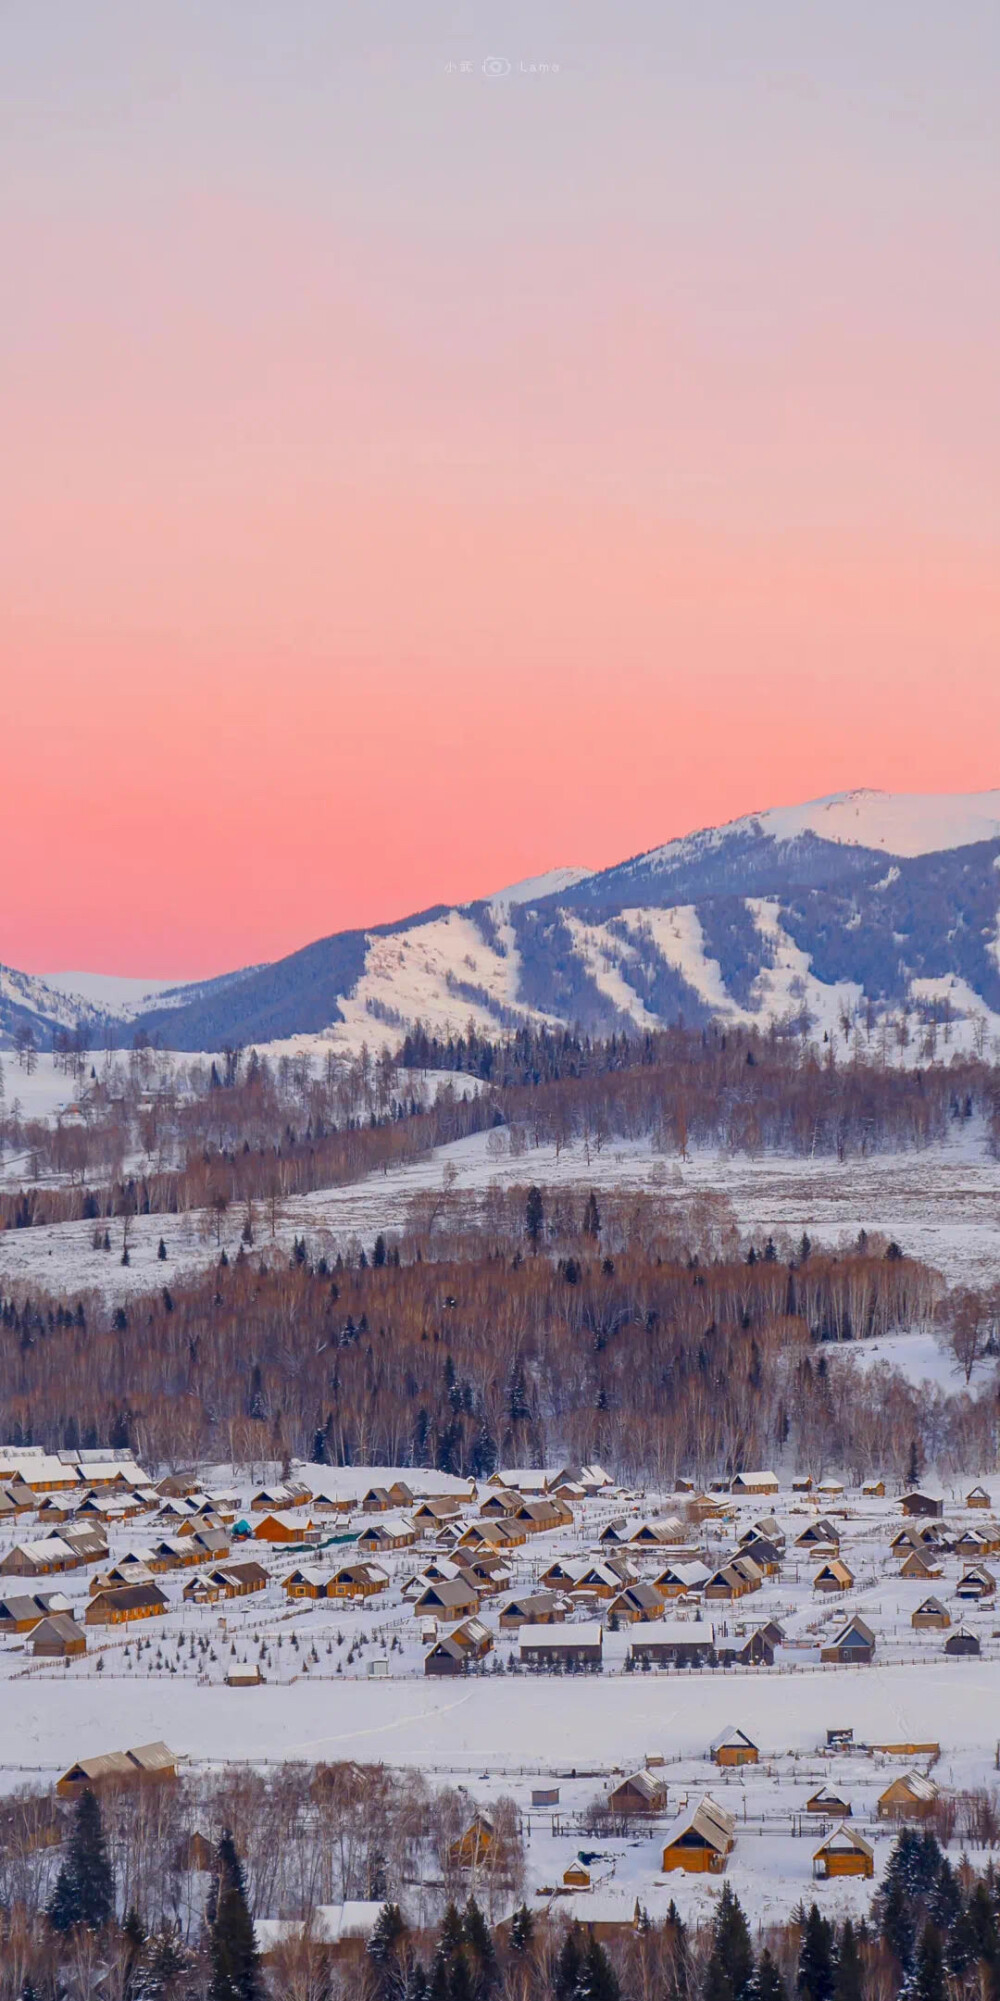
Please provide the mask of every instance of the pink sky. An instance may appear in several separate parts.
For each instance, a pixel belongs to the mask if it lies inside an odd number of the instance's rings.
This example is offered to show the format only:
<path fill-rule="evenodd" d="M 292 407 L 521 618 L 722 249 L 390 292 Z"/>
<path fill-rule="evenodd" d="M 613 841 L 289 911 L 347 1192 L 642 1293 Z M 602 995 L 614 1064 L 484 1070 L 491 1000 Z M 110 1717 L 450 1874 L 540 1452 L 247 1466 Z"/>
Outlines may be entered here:
<path fill-rule="evenodd" d="M 975 4 L 957 25 L 930 7 L 887 7 L 877 23 L 849 5 L 823 28 L 773 0 L 714 8 L 715 35 L 670 4 L 450 6 L 381 5 L 379 38 L 303 0 L 293 38 L 278 0 L 251 12 L 221 0 L 208 27 L 165 6 L 98 5 L 84 41 L 70 0 L 15 24 L 0 86 L 0 252 L 13 303 L 0 318 L 0 558 L 2 961 L 27 968 L 195 975 L 274 955 L 326 932 L 481 893 L 560 862 L 607 863 L 701 824 L 856 784 L 946 791 L 1000 785 L 997 172 L 989 75 L 997 75 L 996 19 Z M 512 62 L 495 84 L 481 74 L 490 53 Z"/>

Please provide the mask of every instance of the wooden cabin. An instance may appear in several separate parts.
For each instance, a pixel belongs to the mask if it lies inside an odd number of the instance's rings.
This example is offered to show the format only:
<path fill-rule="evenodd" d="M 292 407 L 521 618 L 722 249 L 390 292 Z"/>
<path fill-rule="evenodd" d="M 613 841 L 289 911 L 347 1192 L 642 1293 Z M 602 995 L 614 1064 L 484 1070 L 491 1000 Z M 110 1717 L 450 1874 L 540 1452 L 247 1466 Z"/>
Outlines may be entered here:
<path fill-rule="evenodd" d="M 608 1605 L 608 1617 L 625 1624 L 644 1623 L 662 1620 L 665 1601 L 653 1585 L 636 1583 L 625 1587 Z"/>
<path fill-rule="evenodd" d="M 978 1637 L 965 1627 L 959 1626 L 949 1634 L 944 1646 L 944 1653 L 950 1657 L 961 1657 L 978 1658 L 981 1654 L 981 1645 Z"/>
<path fill-rule="evenodd" d="M 807 1800 L 804 1811 L 808 1813 L 822 1815 L 835 1818 L 839 1821 L 850 1819 L 852 1812 L 851 1803 L 833 1789 L 823 1786 Z"/>
<path fill-rule="evenodd" d="M 235 1598 L 253 1594 L 266 1588 L 268 1581 L 268 1574 L 261 1564 L 253 1560 L 235 1562 L 221 1566 L 209 1574 L 213 1581 L 218 1581 L 222 1598 Z"/>
<path fill-rule="evenodd" d="M 867 1841 L 855 1830 L 841 1824 L 820 1844 L 813 1856 L 813 1875 L 820 1880 L 829 1880 L 846 1877 L 860 1877 L 871 1879 L 874 1874 L 874 1851 Z"/>
<path fill-rule="evenodd" d="M 862 1495 L 867 1498 L 884 1498 L 886 1491 L 884 1479 L 877 1478 L 862 1484 Z"/>
<path fill-rule="evenodd" d="M 729 1491 L 732 1495 L 758 1497 L 763 1494 L 779 1493 L 780 1483 L 776 1474 L 770 1470 L 738 1473 L 729 1483 Z"/>
<path fill-rule="evenodd" d="M 483 1659 L 493 1648 L 493 1635 L 479 1619 L 472 1618 L 455 1628 L 451 1634 L 440 1637 L 425 1658 L 424 1671 L 426 1675 L 447 1675 L 467 1672 L 469 1665 Z"/>
<path fill-rule="evenodd" d="M 993 1574 L 985 1564 L 979 1564 L 965 1570 L 956 1587 L 956 1595 L 960 1600 L 980 1602 L 994 1597 L 996 1589 L 996 1580 Z"/>
<path fill-rule="evenodd" d="M 921 1548 L 911 1548 L 900 1568 L 899 1576 L 901 1580 L 923 1582 L 932 1580 L 942 1575 L 942 1567 L 929 1552 Z"/>
<path fill-rule="evenodd" d="M 562 1882 L 564 1887 L 575 1890 L 589 1890 L 591 1886 L 591 1874 L 589 1869 L 578 1857 L 563 1873 Z"/>
<path fill-rule="evenodd" d="M 904 1514 L 908 1517 L 942 1518 L 944 1510 L 943 1501 L 917 1491 L 911 1491 L 902 1497 L 899 1504 Z"/>
<path fill-rule="evenodd" d="M 329 1598 L 359 1598 L 364 1599 L 379 1593 L 387 1588 L 390 1580 L 388 1574 L 377 1565 L 369 1563 L 350 1563 L 340 1567 L 328 1581 L 327 1594 Z"/>
<path fill-rule="evenodd" d="M 456 1579 L 435 1584 L 429 1584 L 414 1604 L 414 1615 L 423 1618 L 432 1616 L 442 1623 L 450 1623 L 460 1621 L 477 1613 L 479 1608 L 478 1594 L 467 1581 Z"/>
<path fill-rule="evenodd" d="M 452 1865 L 465 1870 L 480 1867 L 497 1857 L 504 1845 L 493 1815 L 484 1809 L 479 1809 L 462 1835 L 449 1848 L 449 1859 Z"/>
<path fill-rule="evenodd" d="M 923 1600 L 920 1606 L 912 1613 L 911 1626 L 918 1630 L 947 1630 L 951 1625 L 950 1615 L 940 1599 L 932 1596 Z"/>
<path fill-rule="evenodd" d="M 972 1509 L 981 1509 L 990 1510 L 993 1504 L 990 1494 L 982 1485 L 976 1485 L 965 1495 L 965 1507 Z"/>
<path fill-rule="evenodd" d="M 303 1567 L 299 1566 L 282 1581 L 282 1588 L 289 1599 L 303 1599 L 315 1601 L 326 1598 L 328 1594 L 328 1576 L 314 1567 Z"/>
<path fill-rule="evenodd" d="M 667 1803 L 667 1783 L 645 1768 L 620 1781 L 608 1795 L 607 1804 L 609 1811 L 620 1818 L 657 1815 L 665 1811 Z"/>
<path fill-rule="evenodd" d="M 795 1547 L 813 1553 L 823 1550 L 831 1550 L 835 1553 L 839 1550 L 840 1534 L 836 1526 L 825 1517 L 821 1517 L 805 1526 L 795 1540 Z"/>
<path fill-rule="evenodd" d="M 749 1635 L 745 1643 L 734 1656 L 741 1666 L 773 1666 L 777 1649 L 784 1643 L 785 1635 L 779 1623 L 771 1619 Z"/>
<path fill-rule="evenodd" d="M 855 1616 L 842 1627 L 832 1642 L 821 1648 L 820 1657 L 822 1662 L 841 1665 L 870 1664 L 874 1656 L 876 1643 L 874 1634 L 862 1618 Z"/>
<path fill-rule="evenodd" d="M 177 1757 L 162 1740 L 121 1752 L 114 1752 L 81 1759 L 72 1764 L 56 1783 L 56 1794 L 63 1798 L 75 1798 L 87 1788 L 97 1790 L 103 1785 L 141 1782 L 164 1783 L 177 1779 Z"/>
<path fill-rule="evenodd" d="M 815 1575 L 813 1582 L 813 1590 L 825 1593 L 840 1593 L 852 1588 L 855 1580 L 854 1575 L 845 1562 L 836 1557 L 822 1565 Z"/>
<path fill-rule="evenodd" d="M 878 1799 L 876 1812 L 879 1819 L 897 1822 L 926 1819 L 934 1810 L 939 1794 L 939 1789 L 933 1780 L 919 1773 L 909 1772 L 894 1779 Z"/>
<path fill-rule="evenodd" d="M 568 1604 L 567 1599 L 554 1592 L 539 1592 L 526 1594 L 512 1598 L 500 1609 L 498 1623 L 502 1630 L 516 1630 L 526 1624 L 543 1625 L 564 1623 Z"/>
<path fill-rule="evenodd" d="M 720 1767 L 737 1767 L 758 1763 L 760 1750 L 743 1730 L 735 1726 L 729 1726 L 711 1745 L 712 1760 Z"/>
<path fill-rule="evenodd" d="M 253 1532 L 255 1538 L 273 1545 L 304 1543 L 314 1526 L 310 1517 L 302 1519 L 286 1512 L 270 1511 L 263 1514 Z"/>
<path fill-rule="evenodd" d="M 670 1563 L 653 1580 L 654 1586 L 665 1599 L 681 1597 L 702 1591 L 713 1574 L 704 1563 L 698 1560 Z"/>
<path fill-rule="evenodd" d="M 692 1807 L 685 1809 L 668 1832 L 662 1858 L 663 1873 L 679 1870 L 695 1873 L 722 1874 L 734 1845 L 735 1820 L 707 1794 Z"/>
<path fill-rule="evenodd" d="M 593 1668 L 601 1666 L 603 1655 L 603 1629 L 598 1622 L 587 1621 L 571 1625 L 538 1626 L 531 1624 L 522 1625 L 519 1634 L 519 1658 L 522 1665 L 546 1669 L 573 1669 L 581 1667 Z"/>
<path fill-rule="evenodd" d="M 37 1658 L 69 1659 L 85 1654 L 87 1650 L 87 1640 L 86 1633 L 71 1616 L 62 1614 L 45 1617 L 34 1628 L 31 1638 L 32 1653 Z"/>
<path fill-rule="evenodd" d="M 162 1589 L 153 1581 L 146 1583 L 99 1590 L 88 1602 L 84 1616 L 86 1625 L 113 1625 L 126 1624 L 165 1614 L 170 1610 L 169 1601 Z"/>
<path fill-rule="evenodd" d="M 676 1668 L 715 1665 L 715 1628 L 709 1621 L 691 1619 L 660 1621 L 629 1642 L 629 1655 L 635 1667 Z"/>
<path fill-rule="evenodd" d="M 0 1637 L 18 1633 L 27 1633 L 33 1630 L 46 1614 L 36 1598 L 30 1595 L 10 1594 L 0 1599 Z"/>

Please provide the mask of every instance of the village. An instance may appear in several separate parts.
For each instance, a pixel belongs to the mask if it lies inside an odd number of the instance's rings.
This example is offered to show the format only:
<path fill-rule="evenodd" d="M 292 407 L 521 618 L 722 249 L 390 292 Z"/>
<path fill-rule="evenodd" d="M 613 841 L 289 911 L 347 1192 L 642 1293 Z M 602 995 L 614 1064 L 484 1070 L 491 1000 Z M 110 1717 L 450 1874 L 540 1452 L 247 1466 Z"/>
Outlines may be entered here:
<path fill-rule="evenodd" d="M 257 1485 L 225 1468 L 153 1479 L 128 1452 L 57 1453 L 15 1446 L 0 1449 L 0 1760 L 5 1788 L 48 1786 L 57 1800 L 134 1775 L 159 1782 L 230 1757 L 265 1767 L 278 1760 L 337 1755 L 417 1767 L 466 1789 L 470 1812 L 453 1861 L 498 1915 L 511 1879 L 501 1852 L 513 1814 L 528 1900 L 612 1930 L 677 1907 L 704 1917 L 724 1875 L 767 1917 L 784 1916 L 818 1886 L 837 1910 L 863 1911 L 901 1824 L 924 1824 L 971 1855 L 1000 1838 L 993 1799 L 1000 1635 L 995 1599 L 1000 1533 L 988 1487 L 899 1491 L 759 1470 L 663 1494 L 622 1490 L 602 1466 L 501 1469 L 479 1484 L 424 1469 L 293 1467 Z"/>

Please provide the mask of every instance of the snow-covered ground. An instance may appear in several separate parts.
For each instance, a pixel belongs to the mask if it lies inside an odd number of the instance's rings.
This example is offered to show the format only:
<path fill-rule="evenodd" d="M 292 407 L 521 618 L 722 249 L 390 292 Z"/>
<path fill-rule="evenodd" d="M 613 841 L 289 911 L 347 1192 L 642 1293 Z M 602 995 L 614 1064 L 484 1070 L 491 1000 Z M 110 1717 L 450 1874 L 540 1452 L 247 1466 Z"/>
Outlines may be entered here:
<path fill-rule="evenodd" d="M 280 1581 L 303 1562 L 326 1574 L 353 1554 L 343 1543 L 305 1555 L 255 1541 L 242 1552 L 263 1561 L 271 1579 L 265 1592 L 245 1600 L 199 1608 L 181 1603 L 191 1569 L 159 1574 L 171 1610 L 128 1631 L 90 1627 L 88 1655 L 69 1664 L 34 1661 L 22 1636 L 0 1643 L 0 1788 L 50 1782 L 77 1757 L 161 1738 L 189 1762 L 356 1759 L 417 1766 L 435 1778 L 464 1784 L 480 1800 L 512 1794 L 526 1818 L 529 1890 L 551 1891 L 580 1846 L 598 1852 L 594 1897 L 626 1897 L 661 1915 L 671 1894 L 690 1915 L 703 1912 L 718 1886 L 660 1874 L 663 1824 L 706 1789 L 736 1817 L 736 1848 L 726 1873 L 760 1920 L 790 1913 L 811 1883 L 812 1853 L 830 1824 L 806 1813 L 806 1800 L 823 1784 L 843 1789 L 882 1869 L 893 1834 L 875 1819 L 877 1797 L 901 1770 L 926 1768 L 944 1791 L 993 1784 L 1000 1691 L 1000 1636 L 994 1607 L 959 1604 L 954 1593 L 965 1564 L 958 1554 L 942 1555 L 942 1576 L 928 1583 L 902 1580 L 888 1544 L 902 1521 L 897 1501 L 849 1493 L 829 1504 L 855 1584 L 831 1600 L 813 1590 L 819 1559 L 796 1547 L 795 1538 L 821 1510 L 821 1498 L 784 1492 L 760 1501 L 728 1500 L 729 1519 L 690 1530 L 711 1565 L 719 1562 L 754 1519 L 774 1511 L 788 1542 L 782 1572 L 735 1606 L 705 1602 L 699 1615 L 736 1644 L 770 1617 L 780 1621 L 790 1642 L 774 1668 L 627 1673 L 624 1660 L 632 1638 L 656 1637 L 656 1624 L 604 1634 L 604 1672 L 598 1676 L 512 1673 L 517 1636 L 498 1631 L 498 1599 L 484 1598 L 479 1614 L 496 1638 L 485 1672 L 462 1679 L 426 1679 L 420 1620 L 402 1589 L 434 1556 L 431 1541 L 379 1558 L 390 1586 L 367 1604 L 288 1602 Z M 621 1513 L 631 1528 L 684 1506 L 681 1496 L 611 1493 L 576 1506 L 574 1525 L 532 1538 L 509 1554 L 514 1593 L 536 1585 L 553 1558 L 597 1553 L 600 1528 Z M 656 1825 L 613 1838 L 587 1833 L 579 1817 L 622 1775 L 652 1760 L 662 1760 L 668 1807 Z M 942 1632 L 913 1631 L 911 1613 L 931 1591 L 980 1639 L 981 1659 L 945 1659 Z M 818 1645 L 857 1612 L 876 1634 L 876 1664 L 847 1670 L 819 1664 Z M 735 1723 L 760 1747 L 758 1766 L 721 1772 L 710 1760 L 711 1741 Z M 0 1579 L 0 1595 L 58 1588 L 82 1614 L 93 1568 L 39 1581 Z M 398 1468 L 309 1469 L 314 1485 L 358 1495 L 367 1485 L 397 1477 Z M 155 1540 L 165 1529 L 145 1518 L 111 1531 L 111 1557 Z M 990 1512 L 964 1508 L 964 1484 L 944 1497 L 950 1531 L 993 1524 Z M 263 1659 L 266 1684 L 246 1690 L 223 1685 L 230 1664 Z M 820 1891 L 826 1907 L 864 1909 L 871 1886 L 853 1884 Z M 660 1573 L 671 1551 L 625 1550 L 646 1580 Z M 559 1785 L 559 1810 L 531 1809 L 530 1788 L 541 1781 Z M 895 1755 L 878 1746 L 940 1744 L 940 1757 Z M 238 1486 L 243 1509 L 253 1489 L 229 1467 L 205 1475 Z M 854 1730 L 852 1750 L 828 1751 L 829 1727 Z M 457 1488 L 458 1483 L 403 1470 L 413 1488 Z M 23 1523 L 0 1536 L 0 1553 L 39 1530 Z M 389 1678 L 371 1678 L 371 1661 L 385 1661 Z M 345 1518 L 333 1517 L 326 1533 L 343 1532 Z"/>
<path fill-rule="evenodd" d="M 685 1160 L 659 1153 L 647 1142 L 594 1146 L 540 1146 L 515 1156 L 492 1135 L 478 1134 L 439 1149 L 426 1159 L 345 1187 L 318 1191 L 285 1203 L 273 1245 L 284 1253 L 303 1235 L 314 1255 L 336 1256 L 406 1226 L 414 1198 L 445 1188 L 474 1200 L 494 1186 L 529 1186 L 604 1191 L 644 1190 L 671 1206 L 716 1193 L 728 1198 L 740 1232 L 762 1243 L 772 1233 L 779 1244 L 796 1245 L 804 1232 L 825 1243 L 851 1242 L 862 1228 L 894 1238 L 906 1254 L 930 1262 L 952 1283 L 991 1283 L 1000 1277 L 1000 1163 L 987 1155 L 982 1130 L 969 1122 L 956 1127 L 953 1140 L 925 1150 L 844 1160 L 765 1155 L 754 1158 L 698 1151 Z M 28 1281 L 69 1292 L 97 1287 L 115 1300 L 175 1279 L 181 1272 L 202 1269 L 238 1249 L 243 1216 L 236 1208 L 221 1218 L 195 1211 L 179 1217 L 138 1217 L 131 1228 L 129 1267 L 119 1264 L 121 1225 L 111 1227 L 112 1254 L 93 1249 L 94 1224 L 76 1222 L 8 1232 L 0 1236 L 0 1277 L 7 1282 Z M 255 1247 L 267 1257 L 273 1242 L 261 1208 Z M 156 1256 L 161 1235 L 168 1251 L 165 1263 Z M 455 1076 L 456 1088 L 465 1089 L 471 1081 Z"/>

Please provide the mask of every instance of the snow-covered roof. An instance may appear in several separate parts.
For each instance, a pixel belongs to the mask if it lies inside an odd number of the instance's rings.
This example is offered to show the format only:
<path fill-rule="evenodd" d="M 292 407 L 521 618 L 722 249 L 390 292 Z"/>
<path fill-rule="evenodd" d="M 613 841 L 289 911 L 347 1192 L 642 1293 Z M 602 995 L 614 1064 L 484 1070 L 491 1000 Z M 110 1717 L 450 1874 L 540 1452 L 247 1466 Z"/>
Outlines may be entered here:
<path fill-rule="evenodd" d="M 525 1624 L 519 1629 L 520 1646 L 551 1646 L 571 1650 L 602 1645 L 603 1628 L 599 1621 L 585 1621 L 570 1625 Z"/>

